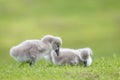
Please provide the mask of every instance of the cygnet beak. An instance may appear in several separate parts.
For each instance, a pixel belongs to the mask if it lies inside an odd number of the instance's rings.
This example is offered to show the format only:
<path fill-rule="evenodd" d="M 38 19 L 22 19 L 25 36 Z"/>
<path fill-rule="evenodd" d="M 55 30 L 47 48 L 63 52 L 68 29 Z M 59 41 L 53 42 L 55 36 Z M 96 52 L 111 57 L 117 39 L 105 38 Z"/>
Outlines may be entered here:
<path fill-rule="evenodd" d="M 58 57 L 59 55 L 59 48 L 55 50 L 55 51 Z"/>
<path fill-rule="evenodd" d="M 84 67 L 88 66 L 87 65 L 87 61 L 82 62 L 84 63 Z"/>

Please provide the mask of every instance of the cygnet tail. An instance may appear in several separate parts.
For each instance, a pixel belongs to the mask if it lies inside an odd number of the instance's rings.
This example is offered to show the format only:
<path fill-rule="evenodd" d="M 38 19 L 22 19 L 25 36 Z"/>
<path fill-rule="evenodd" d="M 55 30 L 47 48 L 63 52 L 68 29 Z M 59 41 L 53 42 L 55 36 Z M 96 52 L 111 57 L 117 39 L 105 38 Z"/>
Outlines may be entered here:
<path fill-rule="evenodd" d="M 16 56 L 16 52 L 15 47 L 12 47 L 10 50 L 10 56 L 15 57 Z"/>

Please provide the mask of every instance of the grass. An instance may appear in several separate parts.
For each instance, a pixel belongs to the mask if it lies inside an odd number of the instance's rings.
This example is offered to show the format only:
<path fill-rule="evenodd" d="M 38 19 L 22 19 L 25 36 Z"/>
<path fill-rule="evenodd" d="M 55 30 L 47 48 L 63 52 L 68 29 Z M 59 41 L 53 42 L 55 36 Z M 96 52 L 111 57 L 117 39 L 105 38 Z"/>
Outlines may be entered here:
<path fill-rule="evenodd" d="M 108 58 L 102 57 L 94 59 L 93 58 L 93 63 L 90 67 L 76 66 L 68 66 L 70 65 L 65 66 L 61 66 L 53 65 L 53 64 L 48 62 L 48 63 L 43 60 L 40 61 L 35 64 L 34 66 L 30 67 L 30 66 L 26 64 L 23 66 L 19 68 L 19 63 L 18 63 L 14 61 L 12 62 L 14 63 L 2 64 L 0 66 L 0 80 L 24 80 L 22 79 L 27 80 L 40 80 L 38 79 L 45 80 L 69 80 L 67 79 L 72 80 L 82 80 L 80 79 L 85 80 L 119 80 L 120 78 L 120 64 L 119 60 L 120 61 L 119 57 L 118 57 L 114 55 L 114 56 L 110 58 L 110 57 Z"/>

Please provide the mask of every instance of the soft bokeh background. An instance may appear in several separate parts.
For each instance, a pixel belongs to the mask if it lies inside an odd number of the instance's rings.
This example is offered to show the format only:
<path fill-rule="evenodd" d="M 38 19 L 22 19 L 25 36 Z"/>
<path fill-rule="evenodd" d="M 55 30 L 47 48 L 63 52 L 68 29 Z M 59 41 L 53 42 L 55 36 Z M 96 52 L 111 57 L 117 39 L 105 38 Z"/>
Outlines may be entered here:
<path fill-rule="evenodd" d="M 13 60 L 9 55 L 9 51 L 11 47 L 18 44 L 23 41 L 27 39 L 39 39 L 45 35 L 48 34 L 59 36 L 62 38 L 63 42 L 63 47 L 73 48 L 78 49 L 76 48 L 90 47 L 93 51 L 94 55 L 92 56 L 96 59 L 100 57 L 103 57 L 120 56 L 120 0 L 0 0 L 0 62 L 3 63 L 7 63 L 13 61 Z"/>

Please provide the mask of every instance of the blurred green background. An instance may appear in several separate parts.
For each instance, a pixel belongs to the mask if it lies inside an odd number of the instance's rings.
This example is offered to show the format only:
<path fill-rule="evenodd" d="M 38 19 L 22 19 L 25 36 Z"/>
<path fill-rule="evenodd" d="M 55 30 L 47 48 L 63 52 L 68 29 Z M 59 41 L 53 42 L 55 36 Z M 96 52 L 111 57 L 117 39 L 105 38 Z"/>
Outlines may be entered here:
<path fill-rule="evenodd" d="M 3 63 L 7 62 L 7 63 L 13 60 L 9 55 L 9 51 L 11 47 L 18 44 L 23 41 L 27 39 L 39 39 L 45 35 L 48 34 L 58 36 L 62 37 L 63 43 L 62 47 L 73 48 L 78 49 L 76 48 L 90 47 L 93 51 L 93 57 L 96 58 L 103 57 L 120 56 L 120 0 L 0 0 L 0 62 Z"/>

